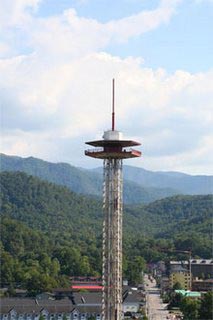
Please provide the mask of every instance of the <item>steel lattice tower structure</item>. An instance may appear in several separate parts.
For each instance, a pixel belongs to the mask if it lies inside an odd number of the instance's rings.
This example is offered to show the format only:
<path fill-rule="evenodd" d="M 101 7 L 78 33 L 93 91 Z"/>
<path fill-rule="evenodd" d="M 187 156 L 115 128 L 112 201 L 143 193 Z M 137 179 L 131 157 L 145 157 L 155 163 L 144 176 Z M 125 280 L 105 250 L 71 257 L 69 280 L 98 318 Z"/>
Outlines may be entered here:
<path fill-rule="evenodd" d="M 103 167 L 103 178 L 104 182 L 103 193 L 103 211 L 104 215 L 103 230 L 103 244 L 102 251 L 103 255 L 102 274 L 103 289 L 102 304 L 102 320 L 122 320 L 122 260 L 122 227 L 123 205 L 122 192 L 123 194 L 122 165 L 122 160 L 142 156 L 140 151 L 132 149 L 129 147 L 141 145 L 138 142 L 130 140 L 122 140 L 122 133 L 116 130 L 115 129 L 114 95 L 114 80 L 113 78 L 112 95 L 112 130 L 105 131 L 102 140 L 86 142 L 86 144 L 96 147 L 85 151 L 85 155 L 95 158 L 104 160 Z"/>

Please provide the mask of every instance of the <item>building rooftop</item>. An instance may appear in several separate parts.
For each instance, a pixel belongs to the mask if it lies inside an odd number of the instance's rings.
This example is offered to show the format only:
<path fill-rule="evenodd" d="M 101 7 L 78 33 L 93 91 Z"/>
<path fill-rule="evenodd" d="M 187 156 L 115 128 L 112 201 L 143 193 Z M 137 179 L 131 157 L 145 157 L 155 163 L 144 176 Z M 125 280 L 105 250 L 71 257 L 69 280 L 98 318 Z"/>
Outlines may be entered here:
<path fill-rule="evenodd" d="M 213 279 L 194 279 L 193 282 L 193 283 L 197 282 L 195 283 L 212 283 L 213 285 Z"/>
<path fill-rule="evenodd" d="M 169 265 L 183 265 L 188 264 L 188 260 L 183 260 L 185 261 L 181 260 L 183 261 L 172 261 L 168 262 L 171 264 Z"/>
<path fill-rule="evenodd" d="M 194 291 L 182 290 L 175 290 L 175 292 L 180 294 L 186 297 L 201 297 L 201 293 L 199 292 Z"/>
<path fill-rule="evenodd" d="M 104 147 L 110 145 L 115 147 L 119 145 L 120 146 L 123 148 L 128 147 L 134 146 L 138 146 L 141 145 L 140 143 L 132 140 L 97 140 L 95 141 L 90 141 L 85 143 L 87 144 L 96 147 Z"/>
<path fill-rule="evenodd" d="M 80 305 L 95 305 L 100 304 L 101 306 L 102 296 L 102 292 L 75 292 L 73 295 L 73 299 L 75 304 L 79 306 Z"/>
<path fill-rule="evenodd" d="M 171 273 L 182 272 L 189 272 L 189 270 L 183 266 L 181 265 L 175 265 L 171 266 Z"/>
<path fill-rule="evenodd" d="M 191 264 L 195 264 L 208 265 L 213 265 L 213 259 L 192 259 L 190 260 Z"/>
<path fill-rule="evenodd" d="M 92 313 L 101 314 L 102 309 L 100 304 L 100 306 L 90 306 L 86 305 L 88 306 L 77 306 L 73 309 L 76 310 L 80 313 L 82 314 L 83 313 L 89 313 L 94 314 Z"/>
<path fill-rule="evenodd" d="M 190 262 L 192 264 L 210 265 L 213 265 L 213 259 L 190 259 Z M 185 261 L 170 261 L 170 265 L 184 264 L 188 264 L 189 262 L 188 260 L 183 260 Z"/>
<path fill-rule="evenodd" d="M 62 313 L 67 313 L 74 312 L 74 309 L 80 313 L 101 313 L 102 292 L 74 292 L 72 299 L 66 298 L 58 300 L 39 299 L 31 298 L 1 298 L 0 309 L 0 314 L 8 314 L 12 309 L 19 314 L 38 314 L 46 310 L 49 314 Z M 142 298 L 138 291 L 126 286 L 123 293 L 124 303 L 129 304 L 140 303 Z"/>
<path fill-rule="evenodd" d="M 15 311 L 19 314 L 27 313 L 32 314 L 37 314 L 41 312 L 42 310 L 46 310 L 50 313 L 57 313 L 70 312 L 73 310 L 74 306 L 71 301 L 72 300 L 67 299 L 57 300 L 39 300 L 27 298 L 3 298 L 1 299 L 0 308 L 0 313 L 3 314 L 7 313 L 11 310 Z"/>
<path fill-rule="evenodd" d="M 123 302 L 124 304 L 135 303 L 140 303 L 142 299 L 142 296 L 138 291 L 134 290 L 128 290 L 128 292 L 125 292 L 127 293 L 123 295 L 123 300 L 124 298 Z"/>

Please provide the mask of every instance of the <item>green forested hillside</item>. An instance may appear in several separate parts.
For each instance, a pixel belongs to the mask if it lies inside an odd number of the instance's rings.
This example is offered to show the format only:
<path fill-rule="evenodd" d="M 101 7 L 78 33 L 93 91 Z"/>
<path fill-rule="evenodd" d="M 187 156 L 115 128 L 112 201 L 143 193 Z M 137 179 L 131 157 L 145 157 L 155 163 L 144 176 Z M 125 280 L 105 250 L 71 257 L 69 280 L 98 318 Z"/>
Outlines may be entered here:
<path fill-rule="evenodd" d="M 179 250 L 192 250 L 193 256 L 208 257 L 212 257 L 212 251 L 213 209 L 213 195 L 197 196 L 176 196 L 156 201 L 146 206 L 129 207 L 125 210 L 139 218 L 141 232 L 146 236 L 150 235 L 157 239 L 172 240 L 174 247 Z"/>
<path fill-rule="evenodd" d="M 101 265 L 100 236 L 102 221 L 101 203 L 97 201 L 73 193 L 66 188 L 45 182 L 23 173 L 5 173 L 1 173 L 1 220 L 2 224 L 1 233 L 1 239 L 3 251 L 2 258 L 2 284 L 17 284 L 26 287 L 33 292 L 36 288 L 40 290 L 47 288 L 55 287 L 59 285 L 68 284 L 66 276 L 92 274 L 100 273 Z"/>
<path fill-rule="evenodd" d="M 102 218 L 101 203 L 93 199 L 78 195 L 64 187 L 42 181 L 35 177 L 26 175 L 25 173 L 16 172 L 14 173 L 1 173 L 2 197 L 2 212 L 6 215 L 18 220 L 24 222 L 31 227 L 42 231 L 61 232 L 67 231 L 74 236 L 78 231 L 79 227 L 81 227 L 82 234 L 94 231 L 94 223 L 97 227 Z"/>
<path fill-rule="evenodd" d="M 90 275 L 101 274 L 101 247 L 102 215 L 102 205 L 100 201 L 75 194 L 66 188 L 42 181 L 37 178 L 18 172 L 13 173 L 3 172 L 1 176 L 1 202 L 2 232 L 1 243 L 3 252 L 2 257 L 2 282 L 11 284 L 18 283 L 23 287 L 27 287 L 31 292 L 42 283 L 47 288 L 68 283 L 65 276 L 78 275 Z M 211 257 L 212 247 L 210 238 L 213 196 L 179 196 L 157 201 L 146 206 L 129 206 L 124 209 L 124 275 L 131 280 L 134 274 L 135 263 L 132 261 L 155 261 L 168 257 L 169 253 L 165 253 L 160 249 L 178 249 L 183 250 L 192 249 L 193 256 L 198 256 L 206 258 Z"/>
<path fill-rule="evenodd" d="M 15 220 L 9 218 L 3 217 L 1 221 L 1 286 L 8 286 L 11 288 L 17 287 L 26 288 L 30 291 L 32 289 L 36 291 L 49 289 L 60 284 L 64 285 L 67 281 L 66 277 L 60 275 L 60 265 L 58 260 L 52 256 L 53 242 L 46 236 L 40 232 L 32 230 L 23 224 Z"/>
<path fill-rule="evenodd" d="M 149 228 L 148 232 L 157 237 L 161 237 L 166 238 L 171 237 L 175 234 L 187 232 L 188 233 L 195 232 L 207 237 L 211 237 L 212 229 L 213 199 L 213 195 L 199 195 L 195 196 L 175 196 L 156 201 L 148 205 L 144 206 L 127 207 L 128 212 L 135 215 L 140 218 L 142 216 L 145 225 Z M 143 232 L 146 232 L 147 228 L 143 228 Z"/>

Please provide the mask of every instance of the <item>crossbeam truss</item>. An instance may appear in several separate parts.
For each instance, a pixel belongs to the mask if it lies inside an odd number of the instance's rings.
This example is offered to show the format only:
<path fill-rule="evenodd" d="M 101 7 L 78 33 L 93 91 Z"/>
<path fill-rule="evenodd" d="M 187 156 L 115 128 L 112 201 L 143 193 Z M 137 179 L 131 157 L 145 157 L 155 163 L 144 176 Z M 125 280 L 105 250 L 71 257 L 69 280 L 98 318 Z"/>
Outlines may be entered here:
<path fill-rule="evenodd" d="M 122 226 L 123 206 L 122 195 L 123 191 L 122 170 L 122 159 L 104 159 L 104 166 L 103 205 L 104 218 L 103 229 L 103 253 L 102 278 L 103 284 L 102 307 L 102 320 L 121 320 L 122 318 Z"/>

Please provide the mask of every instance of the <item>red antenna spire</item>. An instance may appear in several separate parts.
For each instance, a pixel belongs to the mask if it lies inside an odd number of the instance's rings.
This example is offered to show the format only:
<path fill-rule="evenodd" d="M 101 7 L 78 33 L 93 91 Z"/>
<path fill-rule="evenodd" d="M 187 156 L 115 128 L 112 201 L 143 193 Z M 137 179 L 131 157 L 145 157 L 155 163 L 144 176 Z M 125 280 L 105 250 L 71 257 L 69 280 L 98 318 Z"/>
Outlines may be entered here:
<path fill-rule="evenodd" d="M 114 102 L 115 94 L 115 87 L 114 83 L 115 85 L 115 81 L 113 78 L 112 83 L 112 131 L 114 131 L 115 127 L 115 112 L 114 108 L 115 108 Z"/>

